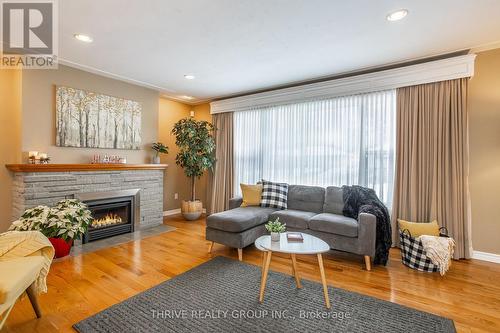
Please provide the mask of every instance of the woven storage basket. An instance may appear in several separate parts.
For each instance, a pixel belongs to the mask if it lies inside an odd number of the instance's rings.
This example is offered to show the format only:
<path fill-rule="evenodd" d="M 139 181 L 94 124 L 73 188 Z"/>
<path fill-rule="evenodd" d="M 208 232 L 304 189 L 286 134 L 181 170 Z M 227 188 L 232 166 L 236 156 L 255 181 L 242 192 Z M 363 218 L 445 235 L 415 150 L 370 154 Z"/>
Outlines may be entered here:
<path fill-rule="evenodd" d="M 402 263 L 407 266 L 414 269 L 421 271 L 428 272 L 439 272 L 439 267 L 433 264 L 431 260 L 427 257 L 424 249 L 422 245 L 422 242 L 412 237 L 410 232 L 406 229 L 399 231 L 401 252 L 402 258 Z M 442 227 L 440 230 L 440 237 L 448 237 L 447 235 L 448 233 L 446 228 Z"/>

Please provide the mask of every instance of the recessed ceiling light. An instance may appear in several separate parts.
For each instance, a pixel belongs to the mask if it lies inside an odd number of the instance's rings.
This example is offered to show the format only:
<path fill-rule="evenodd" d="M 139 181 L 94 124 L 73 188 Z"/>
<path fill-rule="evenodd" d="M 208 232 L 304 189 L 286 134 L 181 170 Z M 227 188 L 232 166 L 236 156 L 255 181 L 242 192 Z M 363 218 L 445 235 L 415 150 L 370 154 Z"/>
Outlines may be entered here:
<path fill-rule="evenodd" d="M 407 16 L 408 12 L 409 11 L 405 9 L 402 9 L 395 11 L 388 14 L 386 18 L 387 18 L 388 21 L 397 21 L 402 19 Z"/>
<path fill-rule="evenodd" d="M 181 96 L 181 98 L 190 100 L 194 99 L 194 97 L 186 95 L 182 95 L 184 96 Z"/>
<path fill-rule="evenodd" d="M 195 79 L 195 76 L 191 74 L 187 74 L 183 76 L 185 77 L 183 78 L 190 80 Z"/>
<path fill-rule="evenodd" d="M 74 38 L 80 41 L 87 43 L 91 43 L 93 41 L 92 37 L 89 36 L 84 34 L 74 34 Z"/>

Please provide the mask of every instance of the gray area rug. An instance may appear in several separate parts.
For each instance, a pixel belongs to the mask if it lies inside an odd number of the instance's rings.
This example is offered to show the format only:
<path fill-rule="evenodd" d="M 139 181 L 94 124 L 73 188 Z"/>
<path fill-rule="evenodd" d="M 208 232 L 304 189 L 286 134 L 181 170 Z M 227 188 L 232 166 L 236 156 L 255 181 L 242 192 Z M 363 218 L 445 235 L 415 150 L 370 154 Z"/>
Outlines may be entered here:
<path fill-rule="evenodd" d="M 392 303 L 341 289 L 330 287 L 329 291 L 332 308 L 328 311 L 324 305 L 322 288 L 320 284 L 302 279 L 303 289 L 296 289 L 293 276 L 270 271 L 263 305 L 258 302 L 258 296 L 261 272 L 259 267 L 223 257 L 217 257 L 205 263 L 105 310 L 74 325 L 75 329 L 81 333 L 100 332 L 275 332 L 455 332 L 454 324 L 452 320 Z"/>

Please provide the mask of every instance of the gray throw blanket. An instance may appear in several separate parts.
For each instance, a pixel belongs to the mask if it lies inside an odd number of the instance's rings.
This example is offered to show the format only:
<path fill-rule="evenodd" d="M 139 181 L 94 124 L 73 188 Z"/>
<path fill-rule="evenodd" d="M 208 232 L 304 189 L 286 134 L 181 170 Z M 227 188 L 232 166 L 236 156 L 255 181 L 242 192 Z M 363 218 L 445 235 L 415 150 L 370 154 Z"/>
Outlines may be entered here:
<path fill-rule="evenodd" d="M 390 217 L 387 207 L 383 204 L 377 196 L 374 190 L 360 186 L 347 186 L 345 185 L 342 187 L 343 191 L 343 198 L 344 204 L 343 213 L 345 216 L 357 219 L 360 213 L 369 213 L 376 216 L 376 247 L 375 251 L 374 264 L 381 264 L 386 265 L 389 254 L 389 250 L 392 244 Z"/>

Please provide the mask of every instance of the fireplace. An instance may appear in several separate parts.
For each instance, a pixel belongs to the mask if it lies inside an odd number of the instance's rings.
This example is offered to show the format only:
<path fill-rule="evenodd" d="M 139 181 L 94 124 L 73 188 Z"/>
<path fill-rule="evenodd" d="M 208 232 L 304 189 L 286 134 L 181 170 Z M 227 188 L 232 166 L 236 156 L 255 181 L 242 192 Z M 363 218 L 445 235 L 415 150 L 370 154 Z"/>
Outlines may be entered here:
<path fill-rule="evenodd" d="M 128 233 L 134 232 L 136 224 L 139 224 L 139 190 L 126 190 L 122 191 L 105 192 L 91 193 L 79 193 L 76 197 L 87 205 L 92 214 L 93 219 L 87 231 L 82 238 L 82 243 L 86 243 L 101 239 Z"/>

